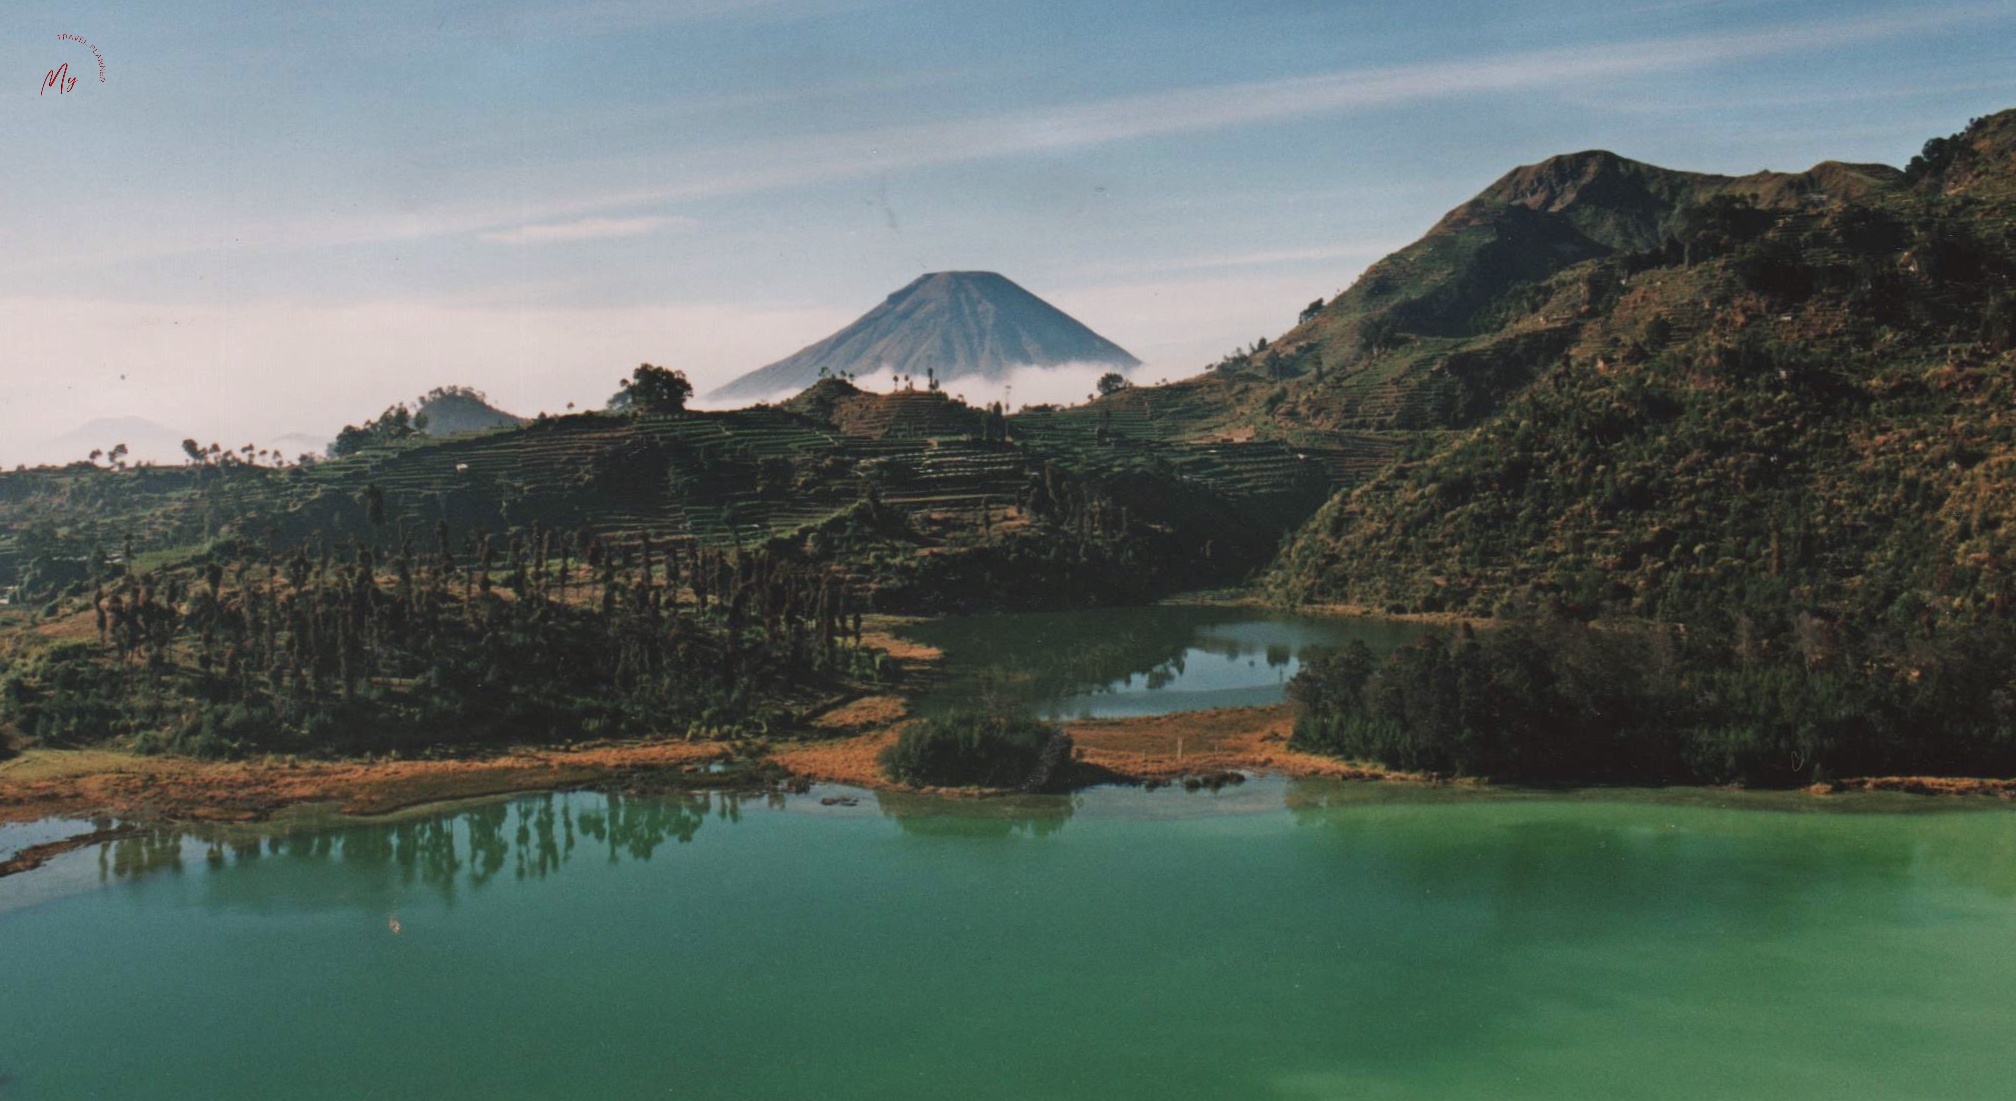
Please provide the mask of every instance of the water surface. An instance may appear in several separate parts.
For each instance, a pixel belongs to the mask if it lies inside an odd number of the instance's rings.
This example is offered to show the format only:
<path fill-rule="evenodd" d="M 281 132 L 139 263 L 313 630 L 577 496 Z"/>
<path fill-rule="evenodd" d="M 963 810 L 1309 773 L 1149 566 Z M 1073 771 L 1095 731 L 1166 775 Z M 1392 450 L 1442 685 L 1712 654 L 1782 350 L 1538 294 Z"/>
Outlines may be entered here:
<path fill-rule="evenodd" d="M 1244 607 L 1171 605 L 1133 608 L 948 617 L 903 628 L 905 636 L 943 650 L 948 681 L 924 699 L 926 708 L 952 706 L 987 696 L 1044 718 L 1130 717 L 1223 707 L 1261 706 L 1282 702 L 1285 686 L 1311 650 L 1361 640 L 1381 654 L 1421 635 L 1423 626 L 1388 620 L 1307 615 Z"/>
<path fill-rule="evenodd" d="M 1720 794 L 1490 796 L 1263 779 L 1218 795 L 1102 789 L 1071 798 L 974 803 L 858 793 L 859 807 L 701 797 L 540 796 L 378 825 L 200 838 L 165 832 L 69 854 L 39 873 L 0 881 L 0 1068 L 8 1101 L 37 1098 L 1156 1098 L 2004 1098 L 2016 1071 L 2016 814 L 1920 800 L 1760 798 L 1729 808 Z"/>

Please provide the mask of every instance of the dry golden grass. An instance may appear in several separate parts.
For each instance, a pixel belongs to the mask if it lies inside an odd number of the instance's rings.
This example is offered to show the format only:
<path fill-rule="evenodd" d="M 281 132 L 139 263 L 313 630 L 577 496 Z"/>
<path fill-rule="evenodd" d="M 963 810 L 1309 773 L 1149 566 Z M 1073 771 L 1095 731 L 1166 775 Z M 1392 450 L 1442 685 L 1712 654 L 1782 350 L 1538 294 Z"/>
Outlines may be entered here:
<path fill-rule="evenodd" d="M 898 733 L 895 729 L 883 729 L 853 737 L 791 746 L 773 751 L 769 758 L 794 775 L 808 779 L 866 787 L 894 787 L 883 775 L 878 760 L 879 754 L 896 740 Z"/>
<path fill-rule="evenodd" d="M 243 820 L 262 818 L 287 805 L 332 802 L 345 814 L 375 814 L 427 803 L 586 784 L 618 773 L 696 767 L 725 753 L 719 744 L 676 741 L 647 741 L 563 749 L 521 750 L 481 759 L 428 761 L 296 761 L 285 757 L 213 763 L 94 750 L 33 750 L 0 766 L 0 821 L 17 821 L 57 815 L 105 814 L 151 820 L 178 819 Z"/>
<path fill-rule="evenodd" d="M 98 637 L 96 614 L 94 610 L 86 609 L 60 618 L 39 623 L 33 629 L 36 634 L 52 642 L 77 641 L 96 641 Z"/>
<path fill-rule="evenodd" d="M 1062 724 L 1074 740 L 1080 761 L 1123 777 L 1137 779 L 1170 778 L 1192 773 L 1235 770 L 1283 772 L 1290 775 L 1364 779 L 1419 779 L 1413 775 L 1290 750 L 1286 745 L 1293 729 L 1293 714 L 1285 704 L 1267 707 L 1217 709 L 1139 718 L 1073 721 Z"/>
<path fill-rule="evenodd" d="M 905 718 L 908 713 L 907 703 L 901 696 L 880 695 L 861 698 L 825 712 L 813 719 L 811 725 L 821 730 L 834 732 L 863 730 L 887 727 Z"/>
<path fill-rule="evenodd" d="M 936 648 L 898 637 L 886 628 L 864 624 L 863 643 L 867 647 L 884 651 L 899 662 L 922 664 L 933 663 L 942 659 L 942 652 Z"/>

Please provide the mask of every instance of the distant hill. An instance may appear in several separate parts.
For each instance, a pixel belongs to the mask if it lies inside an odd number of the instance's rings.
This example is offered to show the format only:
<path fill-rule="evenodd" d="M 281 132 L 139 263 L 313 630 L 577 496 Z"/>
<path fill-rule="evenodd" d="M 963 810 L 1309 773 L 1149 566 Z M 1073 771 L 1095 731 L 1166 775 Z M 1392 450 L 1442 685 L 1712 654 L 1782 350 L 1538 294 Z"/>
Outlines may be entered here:
<path fill-rule="evenodd" d="M 466 387 L 447 386 L 436 388 L 421 396 L 416 404 L 415 413 L 425 415 L 427 419 L 425 433 L 435 436 L 448 436 L 503 427 L 515 427 L 530 423 L 527 419 L 504 411 L 491 405 L 483 392 Z"/>
<path fill-rule="evenodd" d="M 165 463 L 184 461 L 181 443 L 184 435 L 144 417 L 126 416 L 94 419 L 77 428 L 33 445 L 21 457 L 8 453 L 9 460 L 58 464 L 84 460 L 92 450 L 109 451 L 119 443 L 128 446 L 128 463 L 146 462 Z"/>
<path fill-rule="evenodd" d="M 939 272 L 918 278 L 846 328 L 780 361 L 743 376 L 709 394 L 709 400 L 757 400 L 811 386 L 825 373 L 865 375 L 885 370 L 917 377 L 1002 379 L 1016 367 L 1092 364 L 1124 369 L 1140 365 L 1134 356 L 1003 276 L 990 272 Z"/>

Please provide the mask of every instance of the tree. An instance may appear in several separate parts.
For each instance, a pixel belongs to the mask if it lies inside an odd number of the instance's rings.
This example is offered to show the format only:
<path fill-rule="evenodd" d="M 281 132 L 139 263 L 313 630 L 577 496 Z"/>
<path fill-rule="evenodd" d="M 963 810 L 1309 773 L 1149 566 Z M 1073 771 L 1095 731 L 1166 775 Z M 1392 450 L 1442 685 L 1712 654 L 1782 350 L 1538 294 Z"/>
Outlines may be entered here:
<path fill-rule="evenodd" d="M 622 381 L 619 393 L 611 404 L 649 414 L 665 414 L 682 412 L 694 388 L 683 372 L 643 363 L 634 370 L 631 378 Z"/>
<path fill-rule="evenodd" d="M 207 454 L 204 448 L 194 438 L 185 438 L 181 445 L 183 451 L 191 463 L 200 465 L 206 462 Z"/>
<path fill-rule="evenodd" d="M 1298 317 L 1298 324 L 1306 323 L 1316 317 L 1324 307 L 1325 301 L 1320 296 L 1302 310 Z"/>
<path fill-rule="evenodd" d="M 1099 396 L 1109 396 L 1127 388 L 1128 383 L 1124 376 L 1116 372 L 1107 372 L 1098 378 L 1096 385 Z"/>
<path fill-rule="evenodd" d="M 327 450 L 331 457 L 338 458 L 354 454 L 368 447 L 391 444 L 420 434 L 426 426 L 425 414 L 417 416 L 403 403 L 388 408 L 378 417 L 360 426 L 353 425 L 345 426 Z M 217 452 L 219 448 L 213 443 L 212 452 Z"/>

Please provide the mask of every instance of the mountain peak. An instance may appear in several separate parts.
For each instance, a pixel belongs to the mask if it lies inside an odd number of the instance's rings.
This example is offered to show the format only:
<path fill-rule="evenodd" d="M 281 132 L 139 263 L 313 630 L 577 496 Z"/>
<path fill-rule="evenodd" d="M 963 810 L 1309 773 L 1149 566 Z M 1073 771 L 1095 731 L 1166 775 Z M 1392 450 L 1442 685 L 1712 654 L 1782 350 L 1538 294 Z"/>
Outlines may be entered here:
<path fill-rule="evenodd" d="M 922 274 L 849 326 L 791 356 L 734 380 L 708 396 L 719 401 L 760 399 L 810 386 L 823 375 L 870 374 L 884 370 L 918 376 L 933 374 L 940 380 L 974 377 L 1000 380 L 1017 367 L 1091 363 L 1125 368 L 1139 365 L 1137 358 L 999 273 L 984 271 L 947 271 Z"/>

